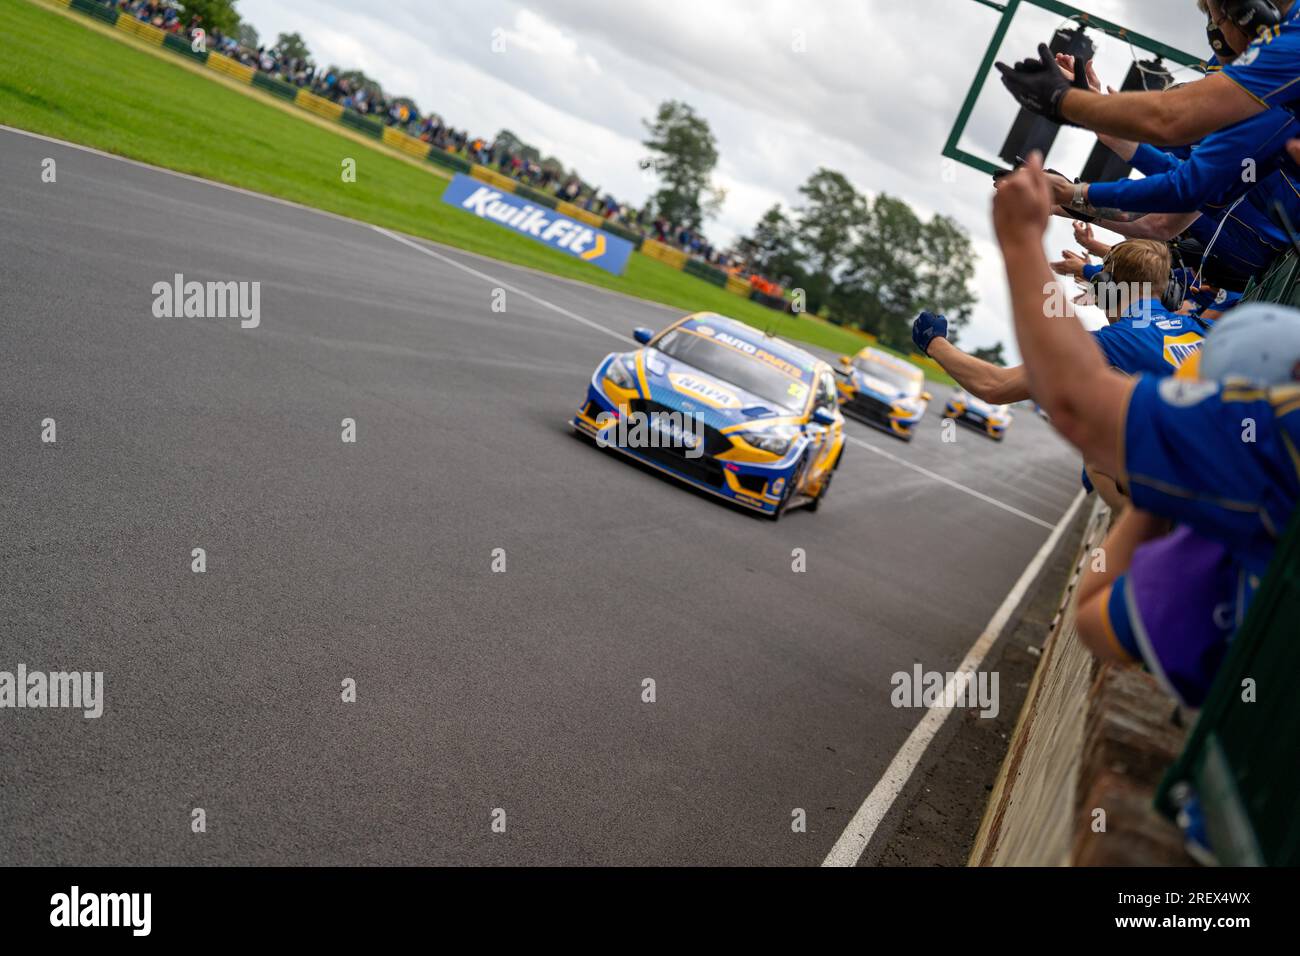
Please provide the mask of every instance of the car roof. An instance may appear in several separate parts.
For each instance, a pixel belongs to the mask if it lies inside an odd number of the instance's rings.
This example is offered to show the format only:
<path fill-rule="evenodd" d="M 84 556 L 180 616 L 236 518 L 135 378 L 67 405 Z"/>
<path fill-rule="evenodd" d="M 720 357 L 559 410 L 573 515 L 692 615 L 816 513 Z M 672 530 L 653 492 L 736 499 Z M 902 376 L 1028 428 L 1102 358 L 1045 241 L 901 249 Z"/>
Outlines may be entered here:
<path fill-rule="evenodd" d="M 895 369 L 917 379 L 921 379 L 925 376 L 923 370 L 911 362 L 879 349 L 868 346 L 859 351 L 858 357 L 865 357 L 884 365 Z"/>
<path fill-rule="evenodd" d="M 804 379 L 809 381 L 819 370 L 830 367 L 827 363 L 801 348 L 777 337 L 765 335 L 755 328 L 737 320 L 713 312 L 701 312 L 690 315 L 679 322 L 678 327 L 706 335 L 721 333 L 759 349 L 799 369 Z"/>

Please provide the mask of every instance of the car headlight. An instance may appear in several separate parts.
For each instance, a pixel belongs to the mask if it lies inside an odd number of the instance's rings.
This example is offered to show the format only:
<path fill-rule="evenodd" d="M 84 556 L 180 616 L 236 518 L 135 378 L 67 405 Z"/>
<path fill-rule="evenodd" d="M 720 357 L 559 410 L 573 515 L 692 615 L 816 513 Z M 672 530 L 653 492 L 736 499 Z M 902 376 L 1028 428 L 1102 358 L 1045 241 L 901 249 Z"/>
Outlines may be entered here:
<path fill-rule="evenodd" d="M 627 366 L 623 357 L 613 359 L 605 371 L 605 377 L 612 381 L 618 387 L 624 389 L 631 389 L 635 387 L 635 379 L 633 373 Z"/>
<path fill-rule="evenodd" d="M 796 429 L 784 428 L 774 428 L 761 431 L 749 431 L 741 432 L 740 436 L 751 446 L 781 457 L 788 453 L 798 433 Z"/>

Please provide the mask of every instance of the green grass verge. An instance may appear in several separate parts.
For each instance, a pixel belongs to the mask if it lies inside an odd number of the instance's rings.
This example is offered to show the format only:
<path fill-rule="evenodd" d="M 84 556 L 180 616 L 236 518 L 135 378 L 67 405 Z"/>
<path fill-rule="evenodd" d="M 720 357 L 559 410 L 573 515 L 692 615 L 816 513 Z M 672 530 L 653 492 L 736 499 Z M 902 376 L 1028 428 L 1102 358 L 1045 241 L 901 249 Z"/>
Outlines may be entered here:
<path fill-rule="evenodd" d="M 0 11 L 0 46 L 7 62 L 0 74 L 0 122 L 308 205 L 482 254 L 691 311 L 716 311 L 766 329 L 777 319 L 781 336 L 841 353 L 852 353 L 864 345 L 863 337 L 813 317 L 785 317 L 642 255 L 632 255 L 625 276 L 617 277 L 441 203 L 446 180 L 258 99 L 94 30 L 58 12 L 30 3 L 6 3 Z M 357 159 L 357 182 L 343 183 L 340 172 L 344 156 Z"/>

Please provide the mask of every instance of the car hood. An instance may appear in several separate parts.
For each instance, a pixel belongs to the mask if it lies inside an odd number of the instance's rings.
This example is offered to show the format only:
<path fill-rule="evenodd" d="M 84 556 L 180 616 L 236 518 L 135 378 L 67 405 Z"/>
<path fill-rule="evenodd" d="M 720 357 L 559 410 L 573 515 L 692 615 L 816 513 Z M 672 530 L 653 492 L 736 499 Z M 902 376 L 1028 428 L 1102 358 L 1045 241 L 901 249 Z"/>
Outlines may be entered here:
<path fill-rule="evenodd" d="M 891 403 L 902 401 L 920 401 L 920 395 L 911 393 L 887 381 L 855 367 L 853 371 L 853 384 L 860 392 L 864 392 L 883 401 Z"/>
<path fill-rule="evenodd" d="M 688 364 L 675 360 L 653 349 L 641 350 L 650 399 L 676 411 L 688 413 L 703 421 L 705 425 L 721 429 L 740 424 L 757 423 L 776 418 L 801 417 L 802 412 L 790 410 L 719 378 L 705 373 Z"/>

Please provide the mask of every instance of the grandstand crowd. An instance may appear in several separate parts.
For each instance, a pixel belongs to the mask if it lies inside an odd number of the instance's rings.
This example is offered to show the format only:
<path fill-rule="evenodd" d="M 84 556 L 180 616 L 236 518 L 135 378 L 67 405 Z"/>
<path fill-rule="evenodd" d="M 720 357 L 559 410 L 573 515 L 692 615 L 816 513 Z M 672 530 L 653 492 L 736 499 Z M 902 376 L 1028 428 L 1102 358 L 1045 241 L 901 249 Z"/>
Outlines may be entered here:
<path fill-rule="evenodd" d="M 737 257 L 712 245 L 701 231 L 678 225 L 654 213 L 649 203 L 638 207 L 582 182 L 578 177 L 533 157 L 521 142 L 503 139 L 488 139 L 447 125 L 437 113 L 421 114 L 409 98 L 390 96 L 374 83 L 360 83 L 335 67 L 319 66 L 305 57 L 292 55 L 271 45 L 244 46 L 237 37 L 225 35 L 218 29 L 205 31 L 201 16 L 182 17 L 174 0 L 102 0 L 104 4 L 163 30 L 193 40 L 201 30 L 208 50 L 231 58 L 254 69 L 373 118 L 443 150 L 498 171 L 538 191 L 545 192 L 649 238 L 674 247 L 719 268 L 733 269 L 740 263 Z"/>
<path fill-rule="evenodd" d="M 1289 527 L 1300 490 L 1300 310 L 1241 296 L 1267 276 L 1272 289 L 1283 272 L 1285 300 L 1295 301 L 1300 191 L 1300 0 L 1186 0 L 1186 16 L 1205 24 L 1212 54 L 1205 77 L 1157 91 L 1119 92 L 1104 86 L 1089 62 L 1052 54 L 1048 46 L 1014 65 L 998 64 L 1003 84 L 1022 107 L 1051 120 L 1089 130 L 1146 177 L 1084 184 L 1046 170 L 1039 153 L 994 183 L 993 222 L 1003 252 L 1023 367 L 1000 369 L 966 354 L 947 341 L 945 317 L 924 312 L 913 325 L 913 341 L 975 395 L 998 403 L 1032 398 L 1084 458 L 1084 485 L 1104 495 L 1116 512 L 1099 561 L 1090 562 L 1079 590 L 1079 637 L 1099 659 L 1145 666 L 1182 705 L 1201 706 Z M 1065 276 L 1105 311 L 1109 324 L 1093 334 L 1071 318 L 1073 293 L 1062 298 L 1056 276 Z M 1051 216 L 1073 218 L 1080 249 L 1050 263 L 1042 245 Z M 1093 224 L 1121 235 L 1113 246 L 1098 239 Z"/>

